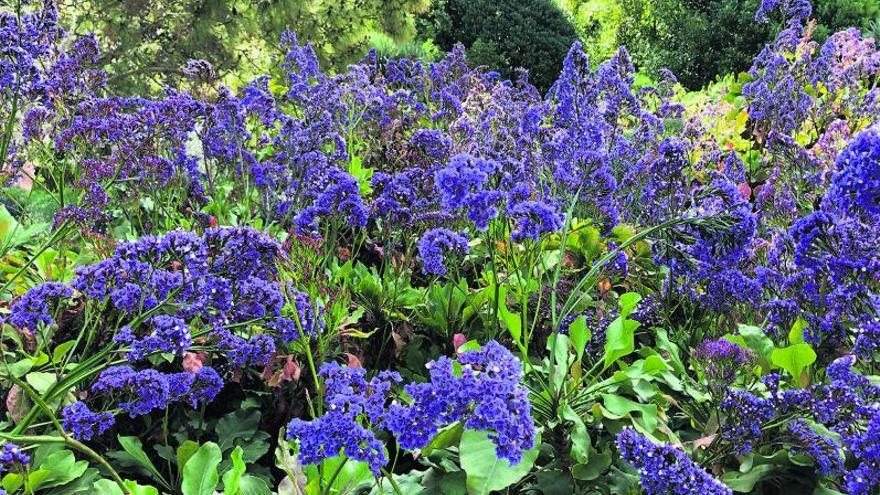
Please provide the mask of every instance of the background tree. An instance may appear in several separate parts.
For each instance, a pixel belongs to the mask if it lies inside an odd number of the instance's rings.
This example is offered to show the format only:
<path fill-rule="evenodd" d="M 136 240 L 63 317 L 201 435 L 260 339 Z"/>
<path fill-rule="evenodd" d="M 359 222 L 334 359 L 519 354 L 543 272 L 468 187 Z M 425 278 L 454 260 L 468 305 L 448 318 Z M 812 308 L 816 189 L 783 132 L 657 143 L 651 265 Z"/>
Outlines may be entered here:
<path fill-rule="evenodd" d="M 687 89 L 697 89 L 713 81 L 719 75 L 742 72 L 750 67 L 753 54 L 759 52 L 764 45 L 773 39 L 780 26 L 756 23 L 754 17 L 761 0 L 618 0 L 623 10 L 622 22 L 618 34 L 619 43 L 629 48 L 636 66 L 652 75 L 664 67 L 670 69 Z M 814 39 L 821 42 L 831 33 L 850 26 L 857 26 L 870 32 L 871 21 L 880 17 L 880 3 L 875 0 L 816 0 L 812 17 L 819 22 Z"/>
<path fill-rule="evenodd" d="M 578 39 L 578 34 L 565 12 L 551 0 L 435 0 L 430 11 L 420 22 L 420 35 L 434 40 L 443 50 L 450 50 L 457 42 L 465 45 L 469 62 L 498 70 L 506 78 L 515 77 L 514 70 L 518 67 L 528 68 L 530 81 L 542 90 L 547 90 L 557 78 L 563 60 L 572 43 Z"/>
<path fill-rule="evenodd" d="M 111 87 L 118 92 L 139 93 L 154 91 L 167 84 L 174 84 L 188 59 L 204 59 L 212 63 L 218 75 L 232 84 L 250 80 L 251 76 L 266 71 L 278 44 L 280 33 L 287 28 L 296 32 L 302 40 L 312 42 L 325 68 L 341 68 L 360 57 L 369 45 L 373 33 L 379 33 L 402 44 L 414 38 L 416 15 L 426 10 L 430 0 L 61 0 L 60 9 L 63 23 L 79 34 L 95 32 L 102 43 L 102 64 L 109 70 Z"/>

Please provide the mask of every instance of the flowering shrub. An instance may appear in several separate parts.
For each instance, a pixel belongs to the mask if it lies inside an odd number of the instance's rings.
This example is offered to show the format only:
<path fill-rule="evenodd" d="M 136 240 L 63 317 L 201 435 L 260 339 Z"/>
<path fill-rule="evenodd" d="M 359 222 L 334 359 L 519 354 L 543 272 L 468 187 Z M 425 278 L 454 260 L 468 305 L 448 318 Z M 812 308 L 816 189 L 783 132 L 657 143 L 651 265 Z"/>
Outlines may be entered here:
<path fill-rule="evenodd" d="M 459 47 L 432 65 L 411 59 L 379 60 L 374 53 L 334 76 L 321 70 L 312 47 L 289 32 L 281 36 L 283 76 L 261 76 L 238 90 L 218 85 L 209 62 L 193 61 L 181 70 L 191 82 L 152 96 L 133 98 L 108 94 L 95 38 L 66 36 L 50 1 L 0 12 L 0 122 L 0 164 L 5 196 L 0 211 L 0 348 L 6 413 L 0 424 L 0 484 L 7 493 L 396 493 L 652 493 L 775 493 L 779 485 L 798 493 L 880 493 L 877 447 L 880 396 L 875 360 L 880 342 L 880 187 L 879 53 L 873 40 L 849 29 L 814 44 L 808 2 L 766 0 L 756 20 L 781 19 L 785 28 L 717 102 L 694 102 L 668 73 L 651 85 L 640 84 L 625 48 L 594 66 L 575 42 L 550 90 L 543 97 L 522 74 L 515 82 L 467 64 Z"/>

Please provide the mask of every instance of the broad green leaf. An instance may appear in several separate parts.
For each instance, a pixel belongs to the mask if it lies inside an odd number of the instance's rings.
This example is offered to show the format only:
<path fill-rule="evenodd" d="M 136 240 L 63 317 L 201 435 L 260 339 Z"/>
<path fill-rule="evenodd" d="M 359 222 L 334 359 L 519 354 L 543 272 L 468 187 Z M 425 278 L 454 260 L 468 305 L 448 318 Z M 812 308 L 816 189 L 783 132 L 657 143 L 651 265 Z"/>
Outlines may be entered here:
<path fill-rule="evenodd" d="M 507 309 L 505 301 L 507 292 L 506 288 L 502 288 L 499 292 L 498 309 L 498 314 L 510 333 L 515 342 L 520 343 L 522 334 L 522 323 L 519 313 L 512 313 Z"/>
<path fill-rule="evenodd" d="M 118 436 L 118 440 L 125 452 L 129 455 L 131 460 L 148 471 L 157 481 L 162 481 L 166 484 L 163 477 L 144 451 L 141 441 L 136 437 L 128 437 Z"/>
<path fill-rule="evenodd" d="M 581 362 L 585 348 L 591 337 L 591 333 L 587 327 L 585 315 L 580 315 L 569 325 L 569 334 L 571 342 L 577 356 L 577 361 Z"/>
<path fill-rule="evenodd" d="M 619 416 L 623 416 L 635 412 L 639 412 L 645 427 L 650 433 L 656 429 L 658 421 L 657 416 L 658 412 L 656 404 L 642 404 L 614 394 L 602 394 L 604 407 L 610 412 Z"/>
<path fill-rule="evenodd" d="M 246 471 L 246 467 L 242 457 L 244 452 L 241 447 L 236 447 L 230 455 L 232 466 L 229 470 L 225 472 L 222 478 L 223 479 L 224 495 L 238 495 L 241 490 L 241 483 L 242 477 Z"/>
<path fill-rule="evenodd" d="M 551 376 L 551 385 L 554 390 L 562 390 L 569 371 L 569 341 L 568 336 L 558 333 L 554 333 L 548 339 L 548 349 L 552 352 L 553 366 L 553 372 Z"/>
<path fill-rule="evenodd" d="M 807 321 L 800 317 L 799 316 L 792 326 L 788 335 L 790 344 L 804 343 L 804 331 L 808 325 Z"/>
<path fill-rule="evenodd" d="M 270 495 L 273 493 L 264 479 L 254 476 L 245 474 L 241 479 L 240 484 L 240 490 L 239 495 Z"/>
<path fill-rule="evenodd" d="M 182 474 L 184 468 L 187 462 L 198 449 L 200 444 L 191 440 L 186 440 L 177 448 L 176 455 L 176 459 L 178 470 L 178 472 Z"/>
<path fill-rule="evenodd" d="M 219 481 L 219 476 L 217 468 L 221 461 L 221 451 L 219 446 L 212 442 L 207 442 L 200 447 L 187 462 L 184 468 L 181 486 L 182 495 L 212 495 Z"/>
<path fill-rule="evenodd" d="M 31 372 L 26 375 L 25 379 L 40 395 L 45 394 L 50 387 L 56 383 L 57 379 L 55 373 L 39 372 Z"/>
<path fill-rule="evenodd" d="M 123 491 L 115 481 L 107 479 L 101 479 L 94 482 L 94 489 L 93 493 L 104 495 L 123 495 Z M 150 486 L 140 485 L 131 480 L 125 480 L 123 483 L 127 491 L 132 495 L 158 495 L 159 491 L 154 487 Z"/>
<path fill-rule="evenodd" d="M 804 343 L 797 343 L 784 348 L 776 349 L 772 352 L 772 362 L 774 366 L 777 366 L 787 371 L 793 377 L 800 381 L 802 372 L 816 360 L 816 354 L 808 344 Z"/>
<path fill-rule="evenodd" d="M 591 446 L 589 433 L 583 420 L 568 404 L 564 404 L 561 408 L 561 413 L 562 419 L 572 422 L 574 425 L 570 436 L 571 446 L 571 458 L 578 463 L 587 463 L 589 459 L 589 453 Z"/>
<path fill-rule="evenodd" d="M 66 484 L 78 478 L 84 474 L 88 468 L 88 461 L 76 461 L 74 454 L 68 450 L 62 450 L 49 455 L 40 465 L 39 468 L 30 472 L 26 480 L 27 488 L 31 491 L 49 488 Z"/>
<path fill-rule="evenodd" d="M 776 470 L 777 466 L 770 464 L 766 464 L 755 467 L 746 473 L 735 471 L 729 471 L 723 474 L 720 478 L 726 485 L 736 492 L 751 493 L 757 483 L 767 476 L 772 472 Z"/>
<path fill-rule="evenodd" d="M 619 316 L 610 323 L 607 329 L 606 334 L 604 361 L 604 366 L 606 369 L 619 359 L 633 352 L 635 340 L 634 339 L 635 330 L 639 327 L 640 323 L 633 320 L 626 320 L 623 316 Z"/>
<path fill-rule="evenodd" d="M 528 474 L 536 459 L 540 448 L 540 438 L 536 438 L 534 447 L 523 453 L 523 457 L 518 464 L 512 465 L 505 459 L 499 459 L 496 453 L 494 444 L 488 437 L 486 432 L 470 430 L 464 430 L 459 448 L 461 465 L 467 476 L 466 484 L 469 495 L 487 495 L 493 491 L 501 490 L 515 483 Z"/>
<path fill-rule="evenodd" d="M 436 434 L 428 444 L 423 448 L 421 450 L 422 455 L 429 456 L 436 450 L 441 450 L 456 445 L 460 442 L 461 436 L 464 430 L 462 424 L 457 422 L 451 426 L 443 429 Z"/>
<path fill-rule="evenodd" d="M 629 292 L 621 295 L 619 299 L 620 310 L 620 314 L 624 317 L 626 317 L 634 311 L 642 298 L 638 293 Z"/>
<path fill-rule="evenodd" d="M 69 351 L 74 347 L 76 343 L 73 339 L 60 344 L 56 346 L 53 352 L 52 358 L 52 362 L 56 364 L 60 364 Z"/>
<path fill-rule="evenodd" d="M 575 464 L 571 469 L 573 477 L 580 480 L 589 481 L 596 479 L 611 465 L 612 458 L 610 450 L 601 452 L 591 451 L 590 462 L 583 464 Z"/>

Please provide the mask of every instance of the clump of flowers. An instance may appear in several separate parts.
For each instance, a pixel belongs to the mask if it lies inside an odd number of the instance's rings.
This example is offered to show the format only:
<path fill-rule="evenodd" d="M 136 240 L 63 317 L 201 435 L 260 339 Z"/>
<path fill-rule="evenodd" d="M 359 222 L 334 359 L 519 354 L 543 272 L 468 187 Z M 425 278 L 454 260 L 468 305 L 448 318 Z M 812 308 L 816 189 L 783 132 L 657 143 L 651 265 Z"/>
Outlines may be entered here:
<path fill-rule="evenodd" d="M 625 428 L 617 436 L 617 446 L 623 459 L 638 470 L 641 479 L 640 484 L 648 495 L 732 495 L 732 490 L 713 477 L 695 463 L 683 452 L 670 445 L 657 445 L 630 428 Z"/>
<path fill-rule="evenodd" d="M 20 446 L 14 443 L 5 442 L 0 449 L 0 472 L 10 472 L 23 467 L 29 464 L 31 460 L 29 455 L 22 451 Z"/>
<path fill-rule="evenodd" d="M 456 233 L 446 228 L 437 228 L 429 231 L 423 235 L 418 244 L 419 257 L 423 265 L 422 271 L 426 274 L 430 274 L 440 276 L 447 274 L 447 267 L 445 263 L 445 257 L 454 254 L 467 254 L 469 250 L 467 237 L 465 235 Z"/>
<path fill-rule="evenodd" d="M 753 352 L 723 338 L 715 340 L 704 340 L 692 353 L 692 358 L 704 373 L 709 388 L 716 397 L 722 397 L 727 388 L 735 382 L 745 366 L 754 360 Z"/>
<path fill-rule="evenodd" d="M 880 219 L 880 128 L 871 128 L 858 134 L 839 156 L 836 162 L 836 170 L 827 194 L 827 200 L 844 212 L 857 215 L 863 214 L 876 219 Z"/>
<path fill-rule="evenodd" d="M 461 368 L 461 376 L 454 373 L 454 361 L 446 357 L 428 363 L 430 382 L 408 384 L 404 388 L 413 401 L 410 405 L 392 404 L 388 409 L 384 424 L 398 439 L 402 447 L 409 449 L 423 448 L 442 427 L 460 421 L 466 428 L 488 431 L 490 439 L 495 443 L 498 456 L 507 459 L 513 464 L 519 462 L 522 452 L 533 446 L 535 436 L 526 389 L 520 383 L 522 376 L 521 364 L 509 351 L 492 340 L 479 351 L 468 351 L 456 358 Z"/>
<path fill-rule="evenodd" d="M 287 426 L 287 439 L 297 439 L 299 448 L 298 458 L 305 464 L 314 464 L 343 453 L 351 459 L 368 463 L 376 476 L 387 462 L 384 445 L 367 426 L 381 424 L 386 398 L 393 383 L 401 382 L 401 377 L 396 372 L 384 372 L 369 381 L 365 380 L 366 372 L 363 368 L 343 367 L 336 363 L 326 363 L 321 368 L 320 375 L 325 378 L 327 411 L 324 415 L 311 421 L 293 419 Z"/>
<path fill-rule="evenodd" d="M 826 436 L 818 434 L 804 419 L 799 418 L 789 423 L 787 432 L 791 436 L 793 445 L 791 451 L 795 453 L 803 454 L 813 458 L 817 464 L 822 475 L 836 475 L 843 472 L 844 460 L 841 454 L 841 447 L 832 439 Z"/>
<path fill-rule="evenodd" d="M 56 282 L 47 282 L 28 291 L 10 307 L 12 315 L 7 320 L 20 329 L 37 330 L 39 325 L 50 325 L 54 321 L 52 312 L 50 307 L 62 299 L 69 298 L 73 295 L 73 291 L 63 284 Z"/>
<path fill-rule="evenodd" d="M 72 434 L 72 436 L 78 440 L 85 441 L 91 440 L 94 436 L 99 436 L 112 426 L 115 422 L 113 415 L 109 412 L 95 413 L 83 402 L 74 402 L 65 407 L 62 411 L 63 425 L 64 429 Z"/>
<path fill-rule="evenodd" d="M 526 390 L 520 383 L 522 375 L 520 362 L 501 345 L 493 341 L 486 344 L 482 350 L 465 352 L 456 359 L 463 373 L 458 377 L 453 371 L 453 361 L 445 357 L 429 363 L 430 381 L 426 383 L 411 383 L 403 386 L 411 401 L 407 406 L 396 402 L 388 403 L 394 385 L 402 381 L 400 375 L 394 372 L 384 372 L 369 381 L 365 379 L 366 371 L 361 368 L 350 368 L 331 363 L 323 365 L 320 373 L 326 380 L 326 414 L 309 422 L 294 418 L 288 425 L 286 438 L 298 440 L 300 460 L 306 464 L 313 464 L 342 453 L 351 458 L 368 463 L 376 474 L 387 461 L 383 445 L 369 428 L 385 428 L 393 434 L 404 449 L 413 450 L 425 447 L 441 428 L 460 421 L 465 428 L 487 431 L 491 440 L 495 443 L 498 456 L 514 464 L 520 461 L 523 452 L 534 445 L 535 434 Z"/>

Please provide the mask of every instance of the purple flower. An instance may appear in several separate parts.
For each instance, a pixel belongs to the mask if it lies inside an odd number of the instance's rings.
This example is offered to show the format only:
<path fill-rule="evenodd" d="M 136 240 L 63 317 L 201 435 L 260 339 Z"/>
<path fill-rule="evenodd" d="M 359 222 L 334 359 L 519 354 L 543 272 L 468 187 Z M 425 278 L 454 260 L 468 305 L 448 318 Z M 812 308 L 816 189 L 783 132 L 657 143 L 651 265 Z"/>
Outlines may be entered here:
<path fill-rule="evenodd" d="M 670 445 L 657 445 L 630 428 L 625 428 L 617 436 L 617 446 L 623 459 L 638 470 L 640 477 L 640 484 L 648 495 L 732 495 L 733 491 L 697 465 L 683 452 Z"/>
<path fill-rule="evenodd" d="M 170 396 L 169 384 L 166 376 L 156 370 L 148 369 L 137 371 L 126 365 L 121 365 L 108 368 L 101 373 L 98 379 L 91 387 L 91 391 L 95 393 L 120 393 L 132 400 L 119 403 L 118 407 L 132 417 L 148 414 L 155 409 L 165 409 L 174 398 Z"/>
<path fill-rule="evenodd" d="M 169 376 L 169 385 L 172 397 L 177 401 L 185 403 L 196 410 L 200 405 L 211 403 L 222 389 L 224 384 L 222 379 L 215 369 L 208 366 L 204 366 L 194 373 L 187 372 L 177 373 Z"/>
<path fill-rule="evenodd" d="M 19 328 L 37 331 L 39 324 L 50 325 L 54 322 L 53 317 L 50 313 L 50 304 L 53 305 L 62 299 L 71 297 L 74 293 L 69 287 L 57 282 L 47 282 L 28 291 L 17 301 L 11 305 L 11 314 L 8 321 Z"/>
<path fill-rule="evenodd" d="M 442 358 L 428 363 L 430 381 L 426 383 L 413 383 L 403 387 L 412 399 L 411 405 L 392 404 L 385 413 L 384 426 L 397 437 L 401 446 L 406 449 L 418 449 L 424 447 L 442 427 L 460 421 L 469 429 L 488 431 L 490 439 L 495 443 L 497 455 L 513 464 L 519 463 L 523 451 L 533 447 L 535 437 L 527 391 L 520 383 L 522 376 L 521 364 L 509 351 L 495 341 L 489 341 L 481 350 L 465 352 L 456 359 L 461 367 L 460 376 L 455 373 L 452 359 Z"/>
<path fill-rule="evenodd" d="M 819 468 L 819 472 L 825 476 L 833 476 L 842 473 L 844 468 L 844 459 L 840 454 L 841 447 L 832 439 L 826 436 L 818 434 L 804 419 L 798 418 L 789 423 L 787 432 L 791 437 L 792 444 L 791 453 L 806 455 L 814 459 Z"/>
<path fill-rule="evenodd" d="M 299 445 L 298 457 L 303 464 L 314 464 L 343 453 L 351 459 L 368 463 L 374 474 L 379 475 L 381 469 L 387 462 L 384 445 L 363 423 L 377 425 L 381 423 L 385 402 L 392 385 L 401 381 L 399 374 L 385 371 L 369 381 L 365 379 L 366 371 L 362 368 L 350 368 L 331 362 L 321 366 L 320 375 L 325 378 L 327 412 L 322 416 L 311 421 L 293 419 L 287 426 L 287 439 L 297 438 Z"/>
<path fill-rule="evenodd" d="M 515 242 L 520 242 L 526 239 L 537 241 L 544 235 L 559 231 L 563 225 L 563 218 L 555 205 L 539 201 L 522 201 L 509 209 L 507 213 L 514 223 L 514 227 L 511 233 L 511 239 Z"/>
<path fill-rule="evenodd" d="M 832 183 L 827 194 L 827 200 L 842 211 L 853 214 L 864 213 L 880 221 L 880 128 L 873 128 L 860 132 L 839 156 L 836 162 L 836 170 L 832 178 Z"/>
<path fill-rule="evenodd" d="M 261 334 L 254 335 L 247 339 L 237 336 L 226 330 L 219 330 L 214 333 L 219 337 L 218 344 L 218 348 L 225 353 L 230 365 L 237 368 L 248 366 L 263 366 L 268 363 L 274 353 L 276 348 L 273 339 L 267 335 Z"/>
<path fill-rule="evenodd" d="M 130 345 L 131 349 L 127 356 L 131 362 L 137 362 L 142 360 L 152 353 L 157 352 L 175 354 L 180 358 L 188 350 L 192 343 L 189 327 L 183 319 L 162 315 L 158 315 L 151 318 L 148 322 L 152 332 L 143 338 L 132 341 Z"/>
<path fill-rule="evenodd" d="M 467 237 L 463 234 L 458 234 L 446 228 L 436 228 L 426 232 L 418 242 L 419 259 L 422 261 L 423 265 L 422 271 L 426 274 L 431 274 L 439 276 L 444 276 L 447 272 L 447 268 L 444 262 L 444 257 L 452 254 L 456 254 L 460 255 L 467 254 L 469 250 Z"/>
<path fill-rule="evenodd" d="M 736 453 L 742 455 L 750 452 L 756 443 L 760 443 L 763 433 L 763 425 L 775 416 L 776 412 L 772 401 L 760 398 L 746 391 L 740 390 L 730 390 L 719 406 L 726 417 L 721 430 L 721 437 L 732 444 Z"/>
<path fill-rule="evenodd" d="M 0 449 L 0 472 L 6 471 L 7 472 L 11 471 L 17 467 L 23 467 L 29 464 L 31 460 L 29 456 L 22 451 L 18 445 L 10 442 L 4 443 Z"/>
<path fill-rule="evenodd" d="M 74 402 L 65 407 L 62 411 L 63 425 L 64 429 L 70 432 L 75 439 L 83 441 L 88 441 L 96 436 L 100 436 L 115 423 L 115 419 L 111 413 L 93 413 L 84 402 Z"/>
<path fill-rule="evenodd" d="M 704 372 L 710 390 L 715 394 L 720 397 L 727 388 L 734 383 L 741 372 L 748 371 L 744 368 L 755 360 L 752 352 L 723 338 L 715 340 L 704 340 L 692 353 L 692 358 Z"/>

